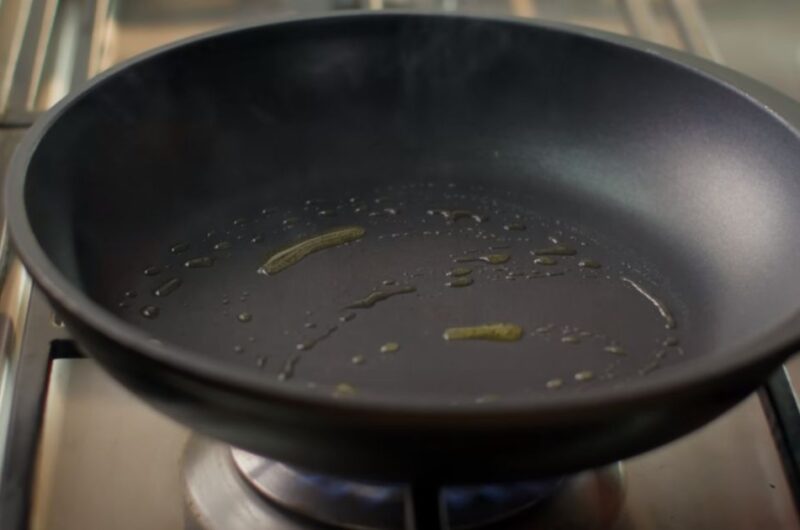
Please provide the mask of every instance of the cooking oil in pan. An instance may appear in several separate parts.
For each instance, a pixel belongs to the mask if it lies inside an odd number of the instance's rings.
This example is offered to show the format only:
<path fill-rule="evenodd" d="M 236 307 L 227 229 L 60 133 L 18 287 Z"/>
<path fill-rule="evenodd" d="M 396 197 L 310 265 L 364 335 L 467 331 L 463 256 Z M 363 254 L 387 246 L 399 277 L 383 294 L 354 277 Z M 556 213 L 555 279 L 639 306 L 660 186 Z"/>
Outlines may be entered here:
<path fill-rule="evenodd" d="M 214 266 L 214 258 L 209 256 L 202 256 L 200 257 L 193 258 L 184 262 L 184 266 L 187 268 L 208 268 Z"/>
<path fill-rule="evenodd" d="M 523 330 L 519 325 L 511 323 L 493 323 L 473 326 L 461 327 L 451 327 L 444 330 L 443 337 L 446 341 L 460 340 L 482 340 L 506 342 L 521 340 L 523 334 Z"/>
<path fill-rule="evenodd" d="M 624 375 L 650 374 L 673 361 L 689 348 L 676 331 L 678 319 L 655 281 L 621 263 L 608 250 L 569 227 L 515 206 L 505 207 L 484 190 L 471 194 L 449 187 L 445 193 L 423 186 L 376 195 L 364 192 L 343 198 L 247 212 L 216 227 L 203 227 L 199 237 L 177 233 L 180 242 L 162 246 L 161 255 L 149 255 L 130 286 L 139 292 L 137 312 L 126 295 L 119 313 L 166 334 L 173 318 L 182 331 L 165 339 L 207 352 L 231 337 L 219 351 L 273 379 L 295 385 L 315 381 L 314 389 L 334 396 L 364 399 L 371 392 L 387 389 L 402 393 L 402 378 L 434 395 L 457 379 L 467 402 L 489 402 L 514 392 L 576 391 Z M 639 325 L 592 328 L 593 310 L 605 316 L 619 312 L 619 319 L 638 317 Z M 594 291 L 610 299 L 625 298 L 624 305 L 595 307 Z M 653 329 L 650 336 L 638 339 L 643 323 Z M 655 358 L 653 345 L 673 354 Z M 485 380 L 499 380 L 497 388 L 483 388 Z M 182 304 L 181 311 L 166 311 L 173 302 Z M 469 366 L 477 362 L 490 368 L 470 370 Z M 281 356 L 282 361 L 267 363 L 267 356 Z M 398 351 L 402 342 L 404 355 L 387 355 Z M 295 374 L 302 355 L 302 374 Z"/>
<path fill-rule="evenodd" d="M 394 353 L 398 351 L 400 347 L 398 343 L 396 342 L 387 342 L 380 347 L 380 352 L 383 353 Z"/>
<path fill-rule="evenodd" d="M 360 226 L 345 226 L 332 229 L 292 244 L 288 247 L 277 252 L 271 256 L 267 260 L 258 270 L 259 274 L 273 275 L 297 263 L 308 255 L 321 250 L 354 241 L 364 236 L 366 230 Z"/>
<path fill-rule="evenodd" d="M 639 283 L 627 277 L 622 277 L 621 280 L 630 285 L 640 294 L 652 304 L 657 310 L 663 319 L 665 328 L 670 330 L 676 328 L 676 322 L 671 312 L 663 301 L 659 298 L 652 294 Z"/>
<path fill-rule="evenodd" d="M 190 247 L 189 243 L 185 242 L 174 243 L 170 248 L 170 251 L 174 254 L 180 254 L 186 252 Z"/>
<path fill-rule="evenodd" d="M 154 295 L 159 297 L 163 297 L 167 296 L 176 290 L 182 285 L 182 281 L 178 278 L 174 277 L 167 280 L 154 290 Z"/>
<path fill-rule="evenodd" d="M 573 256 L 577 254 L 577 250 L 562 244 L 557 244 L 552 246 L 543 248 L 534 249 L 532 252 L 535 256 Z"/>
<path fill-rule="evenodd" d="M 141 315 L 148 319 L 154 319 L 158 317 L 160 313 L 159 307 L 152 305 L 146 305 L 140 311 Z"/>
<path fill-rule="evenodd" d="M 465 209 L 431 209 L 426 212 L 430 215 L 438 215 L 444 218 L 447 223 L 454 223 L 461 219 L 471 219 L 477 223 L 483 223 L 488 220 L 488 216 Z"/>
<path fill-rule="evenodd" d="M 496 265 L 503 264 L 507 262 L 511 259 L 511 255 L 506 253 L 499 253 L 495 254 L 489 254 L 480 256 L 470 257 L 464 257 L 456 258 L 456 262 L 462 263 L 473 262 L 482 262 L 487 263 L 492 265 Z"/>
<path fill-rule="evenodd" d="M 549 380 L 548 380 L 545 385 L 547 389 L 551 389 L 552 390 L 560 388 L 564 385 L 564 383 L 563 379 L 559 378 L 554 378 Z"/>
<path fill-rule="evenodd" d="M 351 358 L 351 360 L 352 364 L 357 365 L 362 365 L 366 363 L 366 357 L 363 355 L 356 355 Z"/>
<path fill-rule="evenodd" d="M 537 265 L 548 266 L 553 266 L 558 264 L 558 260 L 551 256 L 546 255 L 544 256 L 539 256 L 533 259 L 533 263 Z"/>
<path fill-rule="evenodd" d="M 602 268 L 602 264 L 595 260 L 586 258 L 588 259 L 581 259 L 578 263 L 578 267 L 585 269 L 598 269 Z"/>
<path fill-rule="evenodd" d="M 472 269 L 467 267 L 455 267 L 446 273 L 447 276 L 456 277 L 461 277 L 466 276 L 472 273 Z"/>
<path fill-rule="evenodd" d="M 321 334 L 317 336 L 297 344 L 295 349 L 302 350 L 310 350 L 318 344 L 332 335 L 338 330 L 338 326 L 333 326 Z"/>
<path fill-rule="evenodd" d="M 291 379 L 294 375 L 295 370 L 297 365 L 301 358 L 299 355 L 293 355 L 288 357 L 283 366 L 280 372 L 277 377 L 279 381 L 287 381 Z"/>
<path fill-rule="evenodd" d="M 146 276 L 155 276 L 161 273 L 162 272 L 162 268 L 157 266 L 148 266 L 148 267 L 144 269 L 143 274 Z"/>
<path fill-rule="evenodd" d="M 340 398 L 344 398 L 351 397 L 355 396 L 357 392 L 356 388 L 352 385 L 348 383 L 338 383 L 334 388 L 332 393 L 333 397 Z"/>
<path fill-rule="evenodd" d="M 461 276 L 463 277 L 458 277 L 448 281 L 444 284 L 448 287 L 455 288 L 467 287 L 473 284 L 473 279 L 467 276 Z"/>
<path fill-rule="evenodd" d="M 414 286 L 402 286 L 397 288 L 377 290 L 373 291 L 363 298 L 357 300 L 346 306 L 346 309 L 364 309 L 373 307 L 377 303 L 388 299 L 394 296 L 413 293 L 417 290 Z"/>

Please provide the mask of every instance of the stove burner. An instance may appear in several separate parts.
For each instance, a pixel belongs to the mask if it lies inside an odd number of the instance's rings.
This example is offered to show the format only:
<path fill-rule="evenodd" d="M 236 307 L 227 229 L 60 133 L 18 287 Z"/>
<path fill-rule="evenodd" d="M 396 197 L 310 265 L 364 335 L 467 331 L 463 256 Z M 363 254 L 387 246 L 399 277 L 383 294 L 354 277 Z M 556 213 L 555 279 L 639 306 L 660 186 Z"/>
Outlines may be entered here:
<path fill-rule="evenodd" d="M 237 449 L 232 449 L 233 460 L 244 477 L 262 494 L 279 505 L 315 520 L 341 528 L 388 530 L 404 528 L 405 488 L 402 484 L 373 484 L 353 482 L 311 473 L 305 473 L 278 462 Z M 549 480 L 445 488 L 443 493 L 448 512 L 448 519 L 453 528 L 462 529 L 481 527 L 516 514 L 552 496 L 563 482 L 561 478 Z"/>
<path fill-rule="evenodd" d="M 234 449 L 225 444 L 193 435 L 185 449 L 183 462 L 186 506 L 186 530 L 330 530 L 330 524 L 345 528 L 403 529 L 402 486 L 384 486 L 352 483 L 299 472 L 287 466 Z M 463 488 L 448 488 L 445 493 L 452 527 L 467 528 L 503 519 L 503 523 L 491 527 L 504 529 L 553 528 L 580 528 L 586 530 L 608 530 L 617 519 L 624 495 L 624 477 L 620 463 L 597 470 L 584 472 L 561 480 Z"/>

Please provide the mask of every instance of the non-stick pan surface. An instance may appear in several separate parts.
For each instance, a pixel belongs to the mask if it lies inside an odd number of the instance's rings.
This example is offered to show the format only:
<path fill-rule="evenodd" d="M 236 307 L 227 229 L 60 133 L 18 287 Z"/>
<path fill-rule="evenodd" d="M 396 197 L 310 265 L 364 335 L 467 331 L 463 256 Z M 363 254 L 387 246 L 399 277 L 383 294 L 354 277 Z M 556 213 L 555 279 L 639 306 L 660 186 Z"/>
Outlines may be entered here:
<path fill-rule="evenodd" d="M 800 143 L 792 124 L 798 113 L 794 103 L 729 71 L 630 40 L 549 25 L 451 15 L 352 15 L 292 21 L 234 30 L 164 49 L 103 76 L 37 123 L 15 159 L 7 190 L 9 225 L 20 254 L 84 348 L 130 388 L 182 421 L 245 448 L 317 469 L 360 476 L 460 480 L 556 473 L 607 462 L 671 439 L 705 422 L 748 393 L 792 349 L 800 291 L 795 272 L 800 246 L 793 227 L 800 225 Z M 499 323 L 515 340 L 457 340 L 458 328 Z"/>

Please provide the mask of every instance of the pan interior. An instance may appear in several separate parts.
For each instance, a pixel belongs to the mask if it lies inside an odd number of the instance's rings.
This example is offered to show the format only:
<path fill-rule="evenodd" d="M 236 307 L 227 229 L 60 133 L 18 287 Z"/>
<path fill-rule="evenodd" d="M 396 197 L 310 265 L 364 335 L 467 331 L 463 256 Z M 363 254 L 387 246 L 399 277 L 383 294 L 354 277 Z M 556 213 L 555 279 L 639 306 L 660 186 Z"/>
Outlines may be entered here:
<path fill-rule="evenodd" d="M 800 282 L 793 282 L 800 245 L 791 228 L 800 225 L 797 140 L 777 119 L 727 87 L 651 54 L 563 31 L 502 21 L 402 15 L 321 19 L 238 31 L 175 49 L 133 65 L 92 87 L 51 122 L 30 163 L 25 190 L 26 209 L 39 243 L 62 273 L 96 302 L 160 340 L 221 360 L 222 371 L 257 373 L 270 385 L 283 374 L 284 383 L 353 399 L 371 395 L 454 403 L 528 398 L 551 392 L 575 392 L 674 370 L 691 370 L 691 359 L 730 348 L 784 321 L 798 306 Z M 343 227 L 361 227 L 363 235 L 309 254 L 271 276 L 256 270 L 285 246 Z M 443 340 L 446 328 L 513 322 L 523 330 L 517 341 Z M 561 243 L 576 254 L 549 256 L 556 264 L 534 263 L 532 251 Z M 370 308 L 349 308 L 375 290 L 415 289 L 377 302 Z M 447 287 L 447 272 L 458 266 L 471 267 L 469 287 Z M 509 261 L 491 264 L 477 258 L 507 253 Z M 213 266 L 184 267 L 187 260 L 209 258 Z M 581 267 L 580 260 L 595 260 L 601 268 Z M 392 341 L 400 346 L 393 352 L 379 350 Z M 665 310 L 677 322 L 668 330 Z"/>
<path fill-rule="evenodd" d="M 163 231 L 152 251 L 136 253 L 123 267 L 114 266 L 113 287 L 104 303 L 125 319 L 145 328 L 153 337 L 225 359 L 243 368 L 262 373 L 264 378 L 348 396 L 361 391 L 453 400 L 489 400 L 540 392 L 577 390 L 586 385 L 609 384 L 655 371 L 702 350 L 697 334 L 681 340 L 682 325 L 690 318 L 684 304 L 657 269 L 621 242 L 544 214 L 546 207 L 530 197 L 522 201 L 511 192 L 480 184 L 416 182 L 339 195 L 313 196 L 298 201 L 256 192 L 263 199 L 213 224 L 207 210 Z M 445 338 L 446 329 L 502 323 L 520 327 L 514 340 Z"/>

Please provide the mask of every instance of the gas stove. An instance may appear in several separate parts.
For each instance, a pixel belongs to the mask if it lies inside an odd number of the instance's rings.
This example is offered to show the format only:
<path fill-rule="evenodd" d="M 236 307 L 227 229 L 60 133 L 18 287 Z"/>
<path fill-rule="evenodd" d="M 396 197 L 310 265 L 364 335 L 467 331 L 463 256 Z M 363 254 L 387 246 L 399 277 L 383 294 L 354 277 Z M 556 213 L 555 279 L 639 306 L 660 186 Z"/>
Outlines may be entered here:
<path fill-rule="evenodd" d="M 245 529 L 401 528 L 417 512 L 445 509 L 452 528 L 539 529 L 705 529 L 800 528 L 800 410 L 793 381 L 800 381 L 800 360 L 791 361 L 774 375 L 767 385 L 715 422 L 673 443 L 630 460 L 575 475 L 515 483 L 457 486 L 446 489 L 442 506 L 420 506 L 428 496 L 402 484 L 360 483 L 303 471 L 208 439 L 162 416 L 123 389 L 75 346 L 58 318 L 8 248 L 4 229 L 0 238 L 4 290 L 0 296 L 0 339 L 2 346 L 0 390 L 0 528 L 10 530 L 143 529 L 232 530 Z M 794 29 L 800 21 L 800 7 L 784 2 L 709 2 L 686 0 L 622 0 L 618 2 L 504 1 L 295 1 L 212 0 L 171 2 L 108 0 L 6 0 L 0 4 L 0 167 L 4 169 L 16 144 L 34 117 L 91 75 L 152 46 L 236 21 L 345 8 L 458 10 L 555 19 L 633 35 L 723 61 L 800 98 L 800 70 Z M 764 35 L 773 45 L 764 54 L 750 45 Z"/>

